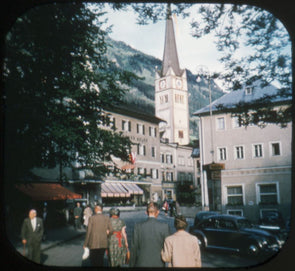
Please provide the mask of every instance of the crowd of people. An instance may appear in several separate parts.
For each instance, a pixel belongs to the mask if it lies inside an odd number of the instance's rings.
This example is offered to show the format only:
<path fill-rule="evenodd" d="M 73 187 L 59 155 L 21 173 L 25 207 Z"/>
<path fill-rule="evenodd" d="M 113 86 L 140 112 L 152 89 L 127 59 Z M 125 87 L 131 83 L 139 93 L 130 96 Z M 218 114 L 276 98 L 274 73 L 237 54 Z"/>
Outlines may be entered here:
<path fill-rule="evenodd" d="M 94 207 L 94 214 L 88 205 L 83 211 L 79 203 L 74 210 L 75 224 L 75 229 L 81 227 L 80 218 L 83 215 L 86 232 L 85 240 L 83 245 L 84 251 L 89 253 L 88 259 L 92 266 L 104 266 L 104 257 L 107 252 L 110 267 L 120 267 L 128 265 L 130 267 L 201 267 L 201 255 L 197 237 L 190 234 L 186 231 L 188 225 L 185 217 L 181 215 L 175 215 L 174 225 L 176 229 L 175 233 L 171 234 L 169 226 L 167 223 L 157 220 L 160 210 L 157 203 L 152 202 L 147 205 L 146 213 L 148 217 L 145 221 L 135 224 L 131 243 L 129 247 L 126 230 L 126 224 L 120 217 L 120 210 L 117 208 L 110 208 L 109 216 L 103 215 L 103 206 L 99 204 Z M 28 258 L 36 262 L 40 263 L 40 247 L 44 230 L 42 218 L 36 218 L 36 210 L 31 210 L 27 219 L 23 222 L 22 231 L 22 242 L 28 245 Z"/>

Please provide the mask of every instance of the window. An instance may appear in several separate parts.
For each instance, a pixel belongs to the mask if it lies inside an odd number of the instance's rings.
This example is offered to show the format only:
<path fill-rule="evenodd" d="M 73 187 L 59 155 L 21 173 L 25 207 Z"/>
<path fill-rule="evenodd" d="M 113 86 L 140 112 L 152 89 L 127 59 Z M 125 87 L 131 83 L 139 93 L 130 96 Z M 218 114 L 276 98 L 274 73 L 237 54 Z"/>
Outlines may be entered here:
<path fill-rule="evenodd" d="M 226 148 L 218 148 L 218 152 L 219 158 L 218 156 L 219 160 L 223 160 L 223 161 L 227 159 L 226 152 Z"/>
<path fill-rule="evenodd" d="M 137 132 L 138 134 L 145 135 L 145 126 L 142 124 L 137 124 Z"/>
<path fill-rule="evenodd" d="M 131 122 L 126 120 L 122 120 L 122 129 L 123 131 L 127 131 L 131 132 Z"/>
<path fill-rule="evenodd" d="M 242 146 L 236 146 L 235 149 L 235 159 L 244 159 L 244 147 Z"/>
<path fill-rule="evenodd" d="M 160 104 L 167 103 L 168 103 L 168 95 L 166 94 L 167 95 L 160 96 Z"/>
<path fill-rule="evenodd" d="M 156 151 L 155 147 L 151 147 L 151 155 L 152 157 L 156 157 Z"/>
<path fill-rule="evenodd" d="M 181 130 L 179 130 L 178 133 L 178 137 L 182 139 L 183 137 L 184 139 L 184 132 Z"/>
<path fill-rule="evenodd" d="M 279 142 L 273 142 L 275 143 L 271 143 L 271 155 L 274 156 L 279 156 L 281 155 L 280 144 Z"/>
<path fill-rule="evenodd" d="M 254 144 L 253 147 L 253 157 L 255 158 L 259 158 L 263 157 L 263 148 L 262 144 Z"/>
<path fill-rule="evenodd" d="M 224 130 L 225 128 L 225 121 L 224 117 L 220 117 L 222 118 L 217 118 L 217 130 Z"/>
<path fill-rule="evenodd" d="M 161 157 L 161 162 L 164 163 L 165 163 L 165 156 L 162 152 Z"/>
<path fill-rule="evenodd" d="M 278 184 L 276 183 L 269 183 L 267 184 L 258 184 L 258 195 L 257 200 L 258 198 L 258 204 L 268 205 L 269 204 L 277 204 L 279 203 L 278 196 Z"/>
<path fill-rule="evenodd" d="M 179 94 L 175 94 L 175 102 L 178 103 L 182 103 L 183 105 L 184 101 L 184 96 Z"/>
<path fill-rule="evenodd" d="M 243 205 L 243 187 L 241 186 L 228 186 L 227 189 L 227 204 L 232 206 L 239 205 Z"/>
<path fill-rule="evenodd" d="M 111 117 L 112 128 L 115 129 L 116 129 L 116 121 L 115 117 Z"/>
<path fill-rule="evenodd" d="M 149 127 L 149 136 L 156 137 L 157 135 L 156 127 Z"/>
<path fill-rule="evenodd" d="M 153 179 L 157 179 L 158 177 L 158 170 L 156 169 L 151 169 L 151 175 Z"/>
<path fill-rule="evenodd" d="M 219 219 L 221 220 L 216 220 L 216 228 L 231 229 L 236 229 L 236 227 L 233 221 L 225 220 Z"/>
<path fill-rule="evenodd" d="M 166 181 L 168 181 L 172 182 L 173 180 L 173 173 L 171 172 L 166 172 Z"/>
<path fill-rule="evenodd" d="M 245 94 L 247 95 L 251 95 L 253 92 L 253 87 L 246 87 L 245 90 Z"/>
<path fill-rule="evenodd" d="M 239 121 L 239 117 L 237 116 L 233 117 L 232 120 L 233 128 L 238 128 L 242 127 L 242 123 Z"/>
<path fill-rule="evenodd" d="M 139 143 L 138 148 L 138 150 L 137 151 L 139 155 L 146 155 L 146 149 L 145 145 L 140 145 Z"/>
<path fill-rule="evenodd" d="M 171 154 L 167 154 L 166 157 L 166 163 L 168 164 L 172 164 L 173 162 L 173 156 Z"/>

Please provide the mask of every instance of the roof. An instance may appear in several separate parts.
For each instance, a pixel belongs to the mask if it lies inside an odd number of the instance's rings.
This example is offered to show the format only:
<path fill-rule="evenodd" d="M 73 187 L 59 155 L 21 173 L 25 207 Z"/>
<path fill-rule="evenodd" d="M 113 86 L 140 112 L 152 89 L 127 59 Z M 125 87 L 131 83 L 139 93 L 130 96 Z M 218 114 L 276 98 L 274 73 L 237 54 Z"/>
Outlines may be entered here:
<path fill-rule="evenodd" d="M 168 5 L 166 25 L 165 40 L 163 58 L 161 76 L 166 76 L 167 73 L 170 67 L 171 67 L 176 76 L 181 76 L 183 73 L 185 71 L 180 69 L 176 43 L 174 30 L 173 21 L 171 15 L 171 10 L 170 12 L 169 7 Z"/>
<path fill-rule="evenodd" d="M 261 99 L 274 95 L 274 96 L 269 98 L 271 103 L 290 102 L 293 97 L 287 97 L 280 95 L 279 90 L 275 87 L 273 85 L 269 85 L 265 87 L 260 88 L 260 82 L 255 82 L 253 86 L 252 94 L 246 94 L 245 88 L 235 91 L 229 93 L 224 95 L 211 103 L 212 108 L 212 112 L 217 111 L 222 111 L 221 107 L 229 109 L 234 108 L 240 104 L 250 104 Z M 195 115 L 204 115 L 210 112 L 210 105 L 205 106 L 192 114 Z"/>
<path fill-rule="evenodd" d="M 164 120 L 159 118 L 152 114 L 147 114 L 138 110 L 133 110 L 129 108 L 127 108 L 127 105 L 122 105 L 120 106 L 115 107 L 111 108 L 107 108 L 106 106 L 105 110 L 115 113 L 131 117 L 138 119 L 143 120 L 148 122 L 157 124 L 161 122 L 167 122 Z"/>

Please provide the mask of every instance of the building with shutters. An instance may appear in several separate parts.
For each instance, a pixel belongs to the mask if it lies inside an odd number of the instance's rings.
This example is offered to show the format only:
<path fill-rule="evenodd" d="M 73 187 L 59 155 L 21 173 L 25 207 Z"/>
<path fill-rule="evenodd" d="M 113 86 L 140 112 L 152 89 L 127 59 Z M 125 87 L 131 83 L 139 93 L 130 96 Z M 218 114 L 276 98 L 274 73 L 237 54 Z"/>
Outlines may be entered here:
<path fill-rule="evenodd" d="M 212 115 L 212 123 L 210 117 L 210 104 L 194 113 L 200 119 L 200 138 L 202 177 L 208 191 L 208 198 L 206 204 L 210 209 L 229 214 L 242 215 L 256 222 L 266 214 L 280 212 L 285 220 L 290 219 L 292 180 L 291 173 L 292 164 L 291 157 L 292 123 L 290 122 L 283 128 L 275 124 L 266 124 L 263 129 L 257 125 L 242 126 L 238 118 L 234 113 L 237 105 L 250 104 L 268 95 L 274 95 L 270 102 L 274 104 L 277 111 L 291 104 L 291 99 L 280 96 L 277 89 L 272 85 L 262 88 L 257 81 L 253 86 L 229 93 L 211 103 Z M 218 171 L 210 169 L 213 163 L 221 166 Z M 227 112 L 229 107 L 233 113 Z"/>

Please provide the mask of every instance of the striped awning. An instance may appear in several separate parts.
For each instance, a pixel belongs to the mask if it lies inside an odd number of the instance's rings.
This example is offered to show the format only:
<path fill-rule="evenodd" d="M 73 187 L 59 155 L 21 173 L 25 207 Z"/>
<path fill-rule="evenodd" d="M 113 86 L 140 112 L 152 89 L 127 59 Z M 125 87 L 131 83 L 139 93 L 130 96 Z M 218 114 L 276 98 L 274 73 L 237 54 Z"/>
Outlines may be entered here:
<path fill-rule="evenodd" d="M 119 183 L 102 183 L 101 188 L 101 197 L 130 197 L 130 193 L 124 187 L 124 186 Z"/>
<path fill-rule="evenodd" d="M 116 182 L 106 182 L 101 184 L 101 197 L 129 197 L 132 195 L 141 195 L 143 194 L 143 190 L 135 184 L 130 183 Z"/>
<path fill-rule="evenodd" d="M 142 195 L 143 194 L 143 190 L 137 185 L 132 183 L 124 183 L 123 186 L 132 194 L 138 195 Z"/>

